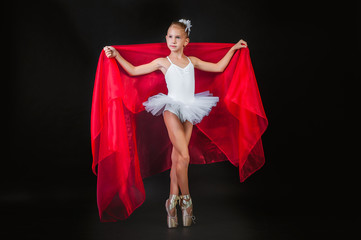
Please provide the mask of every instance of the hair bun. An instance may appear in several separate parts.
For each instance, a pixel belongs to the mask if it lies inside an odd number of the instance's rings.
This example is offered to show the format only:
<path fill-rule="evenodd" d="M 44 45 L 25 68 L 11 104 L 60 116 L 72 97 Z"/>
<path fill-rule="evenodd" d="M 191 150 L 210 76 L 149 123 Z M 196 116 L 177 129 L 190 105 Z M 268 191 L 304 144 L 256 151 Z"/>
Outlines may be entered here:
<path fill-rule="evenodd" d="M 190 28 L 192 27 L 191 22 L 190 20 L 182 19 L 181 18 L 178 22 L 184 23 L 186 26 L 185 31 L 186 33 L 188 29 L 188 37 L 190 34 L 190 30 L 191 32 Z"/>

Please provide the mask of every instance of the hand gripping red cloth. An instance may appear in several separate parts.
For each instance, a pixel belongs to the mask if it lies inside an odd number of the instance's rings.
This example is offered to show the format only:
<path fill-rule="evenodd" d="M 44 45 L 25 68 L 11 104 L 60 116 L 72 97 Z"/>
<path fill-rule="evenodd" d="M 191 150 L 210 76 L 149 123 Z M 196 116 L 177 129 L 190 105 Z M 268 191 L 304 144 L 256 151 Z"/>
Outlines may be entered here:
<path fill-rule="evenodd" d="M 140 76 L 130 76 L 117 62 L 114 58 L 108 59 L 102 51 L 99 59 L 93 92 L 91 119 L 91 139 L 93 159 L 92 170 L 97 176 L 97 200 L 100 218 L 102 222 L 115 221 L 125 219 L 138 207 L 145 201 L 145 192 L 142 179 L 164 171 L 171 167 L 171 154 L 172 146 L 162 116 L 155 116 L 145 111 L 142 103 L 152 96 L 161 92 L 167 95 L 167 88 L 163 73 L 159 71 Z M 212 108 L 210 115 L 205 117 L 200 124 L 195 125 L 189 145 L 190 164 L 205 164 L 228 160 L 238 168 L 241 182 L 264 165 L 264 155 L 261 138 L 268 124 L 261 100 L 256 80 L 251 62 L 248 47 L 236 51 L 224 72 L 220 73 L 203 72 L 195 69 L 195 93 L 208 90 L 220 99 L 216 107 Z M 165 57 L 169 55 L 170 51 L 165 43 L 145 44 L 114 46 L 124 58 L 135 66 L 148 63 L 159 57 Z M 234 44 L 222 43 L 189 43 L 183 53 L 188 56 L 195 56 L 205 61 L 218 62 Z"/>

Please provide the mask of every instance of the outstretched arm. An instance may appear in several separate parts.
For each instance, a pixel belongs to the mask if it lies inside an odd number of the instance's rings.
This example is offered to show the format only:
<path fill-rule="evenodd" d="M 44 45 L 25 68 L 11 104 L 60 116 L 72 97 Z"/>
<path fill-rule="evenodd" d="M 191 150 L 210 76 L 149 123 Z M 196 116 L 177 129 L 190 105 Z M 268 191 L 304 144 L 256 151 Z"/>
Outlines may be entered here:
<path fill-rule="evenodd" d="M 110 46 L 105 46 L 104 49 L 105 53 L 108 58 L 115 58 L 123 68 L 127 71 L 129 75 L 134 76 L 142 75 L 150 73 L 160 69 L 162 66 L 159 59 L 160 58 L 156 59 L 149 63 L 137 66 L 135 66 L 130 63 L 123 58 L 115 48 Z"/>
<path fill-rule="evenodd" d="M 194 67 L 200 70 L 210 72 L 223 72 L 224 70 L 227 66 L 233 55 L 237 49 L 243 48 L 247 47 L 247 43 L 243 40 L 241 39 L 240 41 L 233 46 L 221 60 L 217 63 L 205 62 L 196 57 L 192 57 Z"/>

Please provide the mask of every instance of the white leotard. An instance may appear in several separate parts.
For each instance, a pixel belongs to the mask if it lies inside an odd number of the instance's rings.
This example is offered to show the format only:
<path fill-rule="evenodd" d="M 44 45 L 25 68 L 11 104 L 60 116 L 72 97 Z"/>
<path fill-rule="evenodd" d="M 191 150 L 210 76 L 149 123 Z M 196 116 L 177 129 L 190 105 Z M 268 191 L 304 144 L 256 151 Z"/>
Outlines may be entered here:
<path fill-rule="evenodd" d="M 168 96 L 180 101 L 187 102 L 193 101 L 194 97 L 195 86 L 194 69 L 193 65 L 188 57 L 189 63 L 186 67 L 182 68 L 172 63 L 172 62 L 168 56 L 167 57 L 171 64 L 167 71 L 165 75 L 165 79 L 167 84 L 168 92 Z"/>
<path fill-rule="evenodd" d="M 146 110 L 156 116 L 160 115 L 165 111 L 169 111 L 177 115 L 181 122 L 188 121 L 194 124 L 200 123 L 204 116 L 208 115 L 213 107 L 215 107 L 220 98 L 214 96 L 208 91 L 195 94 L 195 84 L 194 67 L 189 58 L 187 56 L 189 63 L 184 69 L 172 63 L 169 57 L 167 57 L 171 64 L 165 75 L 165 79 L 169 93 L 166 95 L 162 93 L 149 97 L 148 101 L 144 102 L 143 104 Z"/>

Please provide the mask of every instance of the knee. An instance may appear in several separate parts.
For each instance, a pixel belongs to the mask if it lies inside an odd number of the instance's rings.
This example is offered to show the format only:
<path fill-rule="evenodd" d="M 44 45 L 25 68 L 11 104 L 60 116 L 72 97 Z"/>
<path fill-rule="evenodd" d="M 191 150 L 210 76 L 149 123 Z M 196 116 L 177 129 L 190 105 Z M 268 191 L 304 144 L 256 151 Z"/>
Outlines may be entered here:
<path fill-rule="evenodd" d="M 190 160 L 190 157 L 188 153 L 184 154 L 182 154 L 178 155 L 178 163 L 181 163 L 185 165 L 188 165 Z"/>
<path fill-rule="evenodd" d="M 190 158 L 188 154 L 183 154 L 185 155 L 180 155 L 178 156 L 177 165 L 177 172 L 180 171 L 182 171 L 187 168 L 189 164 Z"/>

